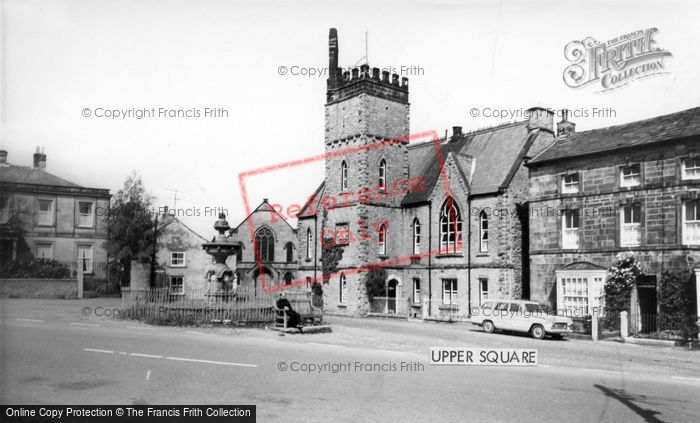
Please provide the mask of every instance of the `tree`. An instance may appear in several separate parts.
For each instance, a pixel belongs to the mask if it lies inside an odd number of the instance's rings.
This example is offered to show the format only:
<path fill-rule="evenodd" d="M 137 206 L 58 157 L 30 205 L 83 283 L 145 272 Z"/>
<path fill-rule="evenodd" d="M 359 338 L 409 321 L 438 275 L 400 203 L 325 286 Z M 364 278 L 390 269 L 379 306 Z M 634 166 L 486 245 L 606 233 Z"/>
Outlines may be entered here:
<path fill-rule="evenodd" d="M 116 272 L 122 284 L 129 280 L 130 264 L 133 259 L 145 263 L 151 261 L 155 251 L 155 243 L 157 219 L 151 211 L 153 196 L 147 192 L 140 177 L 136 172 L 132 172 L 126 179 L 122 188 L 113 197 L 107 218 L 108 228 L 108 239 L 106 247 L 112 260 L 112 270 Z"/>
<path fill-rule="evenodd" d="M 365 282 L 367 297 L 370 302 L 376 297 L 381 297 L 386 295 L 386 284 L 387 272 L 385 268 L 381 267 L 371 267 L 365 275 Z"/>

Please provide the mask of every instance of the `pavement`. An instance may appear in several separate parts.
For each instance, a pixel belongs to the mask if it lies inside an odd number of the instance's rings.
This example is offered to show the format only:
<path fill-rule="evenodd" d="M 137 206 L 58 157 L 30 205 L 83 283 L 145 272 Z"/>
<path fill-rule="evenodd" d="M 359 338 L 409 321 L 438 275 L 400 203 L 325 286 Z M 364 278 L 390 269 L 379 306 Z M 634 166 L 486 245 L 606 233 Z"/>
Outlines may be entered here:
<path fill-rule="evenodd" d="M 431 421 L 461 422 L 470 419 L 485 421 L 562 421 L 573 422 L 606 421 L 691 422 L 700 421 L 700 353 L 696 351 L 584 340 L 540 341 L 522 336 L 487 334 L 468 324 L 443 324 L 374 319 L 329 318 L 333 333 L 283 336 L 263 328 L 241 329 L 217 328 L 155 327 L 136 322 L 95 315 L 119 308 L 120 299 L 97 299 L 81 300 L 44 300 L 0 299 L 0 402 L 7 404 L 257 404 L 258 421 L 314 422 Z M 494 348 L 538 348 L 539 364 L 533 367 L 430 366 L 429 346 Z"/>

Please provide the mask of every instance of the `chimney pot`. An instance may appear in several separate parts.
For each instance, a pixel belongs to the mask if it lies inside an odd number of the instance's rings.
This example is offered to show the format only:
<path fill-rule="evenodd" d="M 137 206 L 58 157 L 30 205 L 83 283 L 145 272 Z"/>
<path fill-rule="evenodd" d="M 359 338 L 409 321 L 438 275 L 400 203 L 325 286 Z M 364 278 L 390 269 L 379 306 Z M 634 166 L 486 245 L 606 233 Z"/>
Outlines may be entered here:
<path fill-rule="evenodd" d="M 453 136 L 457 137 L 462 135 L 462 127 L 460 126 L 454 126 L 452 127 L 453 131 Z"/>
<path fill-rule="evenodd" d="M 569 110 L 563 108 L 562 113 L 562 119 L 557 125 L 557 137 L 566 137 L 575 132 L 575 128 L 576 124 L 568 120 Z"/>
<path fill-rule="evenodd" d="M 44 170 L 46 167 L 46 154 L 45 154 L 41 151 L 40 147 L 37 146 L 36 151 L 33 156 L 33 168 L 36 169 Z"/>

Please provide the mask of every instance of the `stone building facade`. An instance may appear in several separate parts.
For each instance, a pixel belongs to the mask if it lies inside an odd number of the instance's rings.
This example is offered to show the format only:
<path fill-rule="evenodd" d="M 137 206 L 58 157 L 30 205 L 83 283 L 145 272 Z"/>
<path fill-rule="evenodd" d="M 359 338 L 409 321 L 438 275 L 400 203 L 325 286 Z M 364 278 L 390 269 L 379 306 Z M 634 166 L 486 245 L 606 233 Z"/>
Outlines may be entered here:
<path fill-rule="evenodd" d="M 239 287 L 256 290 L 262 288 L 262 280 L 264 277 L 265 287 L 275 287 L 279 285 L 290 284 L 298 279 L 298 253 L 296 229 L 292 228 L 286 220 L 272 208 L 266 198 L 249 216 L 229 231 L 232 240 L 240 242 L 244 246 L 237 258 L 237 272 L 236 277 Z M 256 259 L 255 245 L 258 249 Z"/>
<path fill-rule="evenodd" d="M 591 314 L 599 304 L 606 272 L 619 252 L 631 252 L 639 260 L 644 275 L 633 294 L 633 313 L 657 314 L 657 290 L 662 271 L 700 271 L 700 147 L 700 107 L 672 114 L 627 124 L 577 133 L 570 122 L 559 123 L 565 129 L 555 143 L 528 163 L 530 172 L 529 207 L 529 248 L 531 283 L 531 299 L 560 309 L 575 310 L 581 314 Z"/>
<path fill-rule="evenodd" d="M 102 279 L 106 278 L 107 253 L 105 244 L 107 239 L 107 217 L 109 209 L 110 194 L 108 189 L 82 187 L 46 171 L 46 154 L 37 147 L 32 166 L 19 166 L 7 162 L 8 152 L 0 149 L 0 264 L 12 261 L 23 261 L 36 258 L 56 260 L 77 269 L 75 264 L 79 259 L 87 278 Z"/>
<path fill-rule="evenodd" d="M 452 136 L 433 142 L 409 142 L 410 112 L 408 80 L 365 65 L 344 73 L 338 66 L 338 33 L 332 28 L 329 39 L 329 74 L 325 112 L 326 175 L 323 182 L 298 215 L 299 277 L 320 281 L 324 246 L 334 243 L 342 244 L 343 254 L 330 279 L 323 282 L 324 306 L 330 312 L 363 315 L 367 313 L 394 313 L 426 318 L 463 318 L 485 298 L 518 298 L 527 293 L 529 278 L 522 265 L 527 245 L 522 234 L 527 220 L 522 211 L 528 197 L 528 172 L 523 163 L 553 142 L 553 114 L 545 109 L 532 109 L 528 120 L 467 133 L 454 126 Z M 365 288 L 366 268 L 377 264 L 386 270 L 385 291 L 381 297 L 370 302 Z"/>

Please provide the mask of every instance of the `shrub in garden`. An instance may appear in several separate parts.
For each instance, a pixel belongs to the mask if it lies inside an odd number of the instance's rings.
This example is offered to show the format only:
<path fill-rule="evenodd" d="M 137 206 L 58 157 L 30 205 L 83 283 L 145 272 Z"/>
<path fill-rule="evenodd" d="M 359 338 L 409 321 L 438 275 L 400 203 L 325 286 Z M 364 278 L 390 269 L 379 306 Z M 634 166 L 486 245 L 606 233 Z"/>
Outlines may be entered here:
<path fill-rule="evenodd" d="M 604 287 L 605 295 L 606 326 L 616 327 L 616 320 L 618 320 L 620 312 L 625 311 L 630 311 L 630 306 L 631 292 L 642 272 L 634 255 L 628 252 L 624 252 L 617 255 L 615 260 L 608 270 L 606 282 Z"/>

